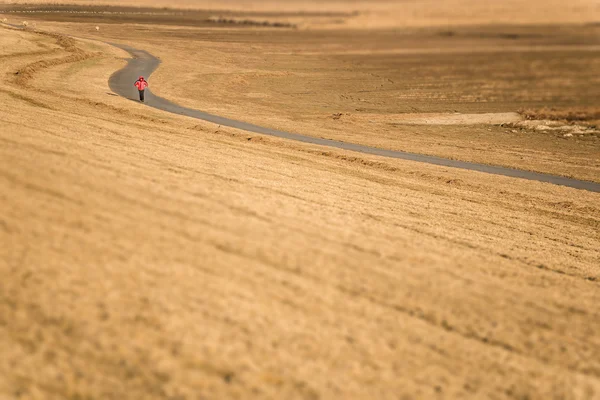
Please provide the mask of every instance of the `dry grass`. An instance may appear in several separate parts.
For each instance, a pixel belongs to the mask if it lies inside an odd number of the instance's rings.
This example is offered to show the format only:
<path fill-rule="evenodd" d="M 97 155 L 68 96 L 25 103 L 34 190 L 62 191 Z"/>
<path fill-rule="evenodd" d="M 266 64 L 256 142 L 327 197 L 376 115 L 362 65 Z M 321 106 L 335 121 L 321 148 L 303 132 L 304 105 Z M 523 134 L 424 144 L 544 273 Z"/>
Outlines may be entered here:
<path fill-rule="evenodd" d="M 48 58 L 33 62 L 20 68 L 15 72 L 16 78 L 16 83 L 22 86 L 27 85 L 36 72 L 55 66 L 66 64 L 70 64 L 83 61 L 101 56 L 101 54 L 83 51 L 75 45 L 75 40 L 64 35 L 45 32 L 36 32 L 37 35 L 46 36 L 55 39 L 57 45 L 67 53 L 69 53 L 69 55 L 62 57 Z"/>
<path fill-rule="evenodd" d="M 296 28 L 297 26 L 291 23 L 279 22 L 275 21 L 273 22 L 265 20 L 242 19 L 238 18 L 228 18 L 220 16 L 212 16 L 207 21 L 211 23 L 218 24 L 238 25 L 245 26 L 272 27 L 270 28 Z"/>
<path fill-rule="evenodd" d="M 596 106 L 591 106 L 587 107 L 565 108 L 552 108 L 554 107 L 537 109 L 523 109 L 519 110 L 519 113 L 529 120 L 544 120 L 557 121 L 576 122 L 578 123 L 583 122 L 595 125 L 600 124 L 600 107 Z"/>
<path fill-rule="evenodd" d="M 165 113 L 107 94 L 109 74 L 124 64 L 122 52 L 101 44 L 77 43 L 83 53 L 103 52 L 97 63 L 71 68 L 72 64 L 42 65 L 24 87 L 8 73 L 48 59 L 39 49 L 56 49 L 56 38 L 1 29 L 0 42 L 11 43 L 0 60 L 0 253 L 0 398 L 46 399 L 282 398 L 290 399 L 389 398 L 595 398 L 600 395 L 599 290 L 600 195 L 556 186 L 396 160 L 388 160 L 257 136 Z M 184 59 L 172 41 L 173 51 L 157 48 L 162 54 Z M 74 54 L 59 46 L 51 57 L 68 57 Z M 132 42 L 144 43 L 130 31 Z"/>
<path fill-rule="evenodd" d="M 534 28 L 481 27 L 456 29 L 457 35 L 445 38 L 437 29 L 396 32 L 315 32 L 284 30 L 274 33 L 268 29 L 208 29 L 139 25 L 122 25 L 103 30 L 102 37 L 113 42 L 127 36 L 126 42 L 148 50 L 162 59 L 161 67 L 151 78 L 155 93 L 189 107 L 282 130 L 385 148 L 506 166 L 592 180 L 600 178 L 600 137 L 596 135 L 575 136 L 567 142 L 562 135 L 550 135 L 546 132 L 515 129 L 505 124 L 514 120 L 513 113 L 524 106 L 535 108 L 548 104 L 563 107 L 577 107 L 600 99 L 600 94 L 592 82 L 597 78 L 594 67 L 600 64 L 598 53 L 589 49 L 598 44 L 589 40 L 590 27 Z M 93 25 L 45 23 L 48 28 L 79 34 L 93 29 Z M 518 35 L 518 39 L 507 39 L 506 32 Z M 441 122 L 416 124 L 417 120 Z M 449 119 L 463 123 L 446 124 Z M 505 122 L 498 118 L 508 116 Z"/>

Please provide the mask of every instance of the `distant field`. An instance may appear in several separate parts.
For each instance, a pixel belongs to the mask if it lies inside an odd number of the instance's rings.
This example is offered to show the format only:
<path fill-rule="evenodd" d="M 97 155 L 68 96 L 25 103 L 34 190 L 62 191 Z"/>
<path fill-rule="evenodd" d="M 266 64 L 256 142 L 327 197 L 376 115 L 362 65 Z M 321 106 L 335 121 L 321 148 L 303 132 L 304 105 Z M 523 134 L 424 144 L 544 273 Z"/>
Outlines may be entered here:
<path fill-rule="evenodd" d="M 59 3 L 72 4 L 182 8 L 235 12 L 282 13 L 293 14 L 300 13 L 313 13 L 300 18 L 292 18 L 297 23 L 313 26 L 334 28 L 339 27 L 364 28 L 419 26 L 442 26 L 484 24 L 517 24 L 580 23 L 600 22 L 600 4 L 593 0 L 578 0 L 566 2 L 562 0 L 503 0 L 488 1 L 470 0 L 424 0 L 420 1 L 360 0 L 356 1 L 340 0 L 293 0 L 287 1 L 209 0 L 83 0 L 81 1 L 63 1 Z M 29 4 L 57 4 L 55 0 L 4 0 L 4 3 Z M 328 12 L 339 14 L 327 16 Z M 315 17 L 314 13 L 321 14 Z"/>

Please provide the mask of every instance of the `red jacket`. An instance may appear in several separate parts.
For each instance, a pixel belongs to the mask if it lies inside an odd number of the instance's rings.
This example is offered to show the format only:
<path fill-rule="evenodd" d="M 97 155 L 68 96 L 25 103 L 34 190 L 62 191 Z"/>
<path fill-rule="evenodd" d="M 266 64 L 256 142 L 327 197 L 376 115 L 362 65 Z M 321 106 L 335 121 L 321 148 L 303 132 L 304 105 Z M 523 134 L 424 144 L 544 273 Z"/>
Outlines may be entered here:
<path fill-rule="evenodd" d="M 136 81 L 134 85 L 137 89 L 141 91 L 146 89 L 149 86 L 148 83 L 142 78 L 137 81 Z"/>

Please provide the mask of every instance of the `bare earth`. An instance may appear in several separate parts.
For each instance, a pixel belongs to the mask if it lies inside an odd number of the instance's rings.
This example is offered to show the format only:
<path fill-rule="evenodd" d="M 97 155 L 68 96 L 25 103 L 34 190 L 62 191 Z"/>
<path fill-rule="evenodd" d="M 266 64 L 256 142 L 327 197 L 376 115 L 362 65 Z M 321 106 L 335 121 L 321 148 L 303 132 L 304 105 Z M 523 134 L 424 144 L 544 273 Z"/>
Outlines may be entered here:
<path fill-rule="evenodd" d="M 0 399 L 182 399 L 211 398 L 359 399 L 481 398 L 504 399 L 595 399 L 600 394 L 600 194 L 527 181 L 344 152 L 250 134 L 151 109 L 109 93 L 108 77 L 125 64 L 125 53 L 104 43 L 1 27 L 0 38 Z M 549 121 L 527 125 L 516 112 L 521 108 L 598 106 L 596 27 L 586 25 L 554 27 L 486 27 L 424 28 L 390 31 L 291 29 L 220 26 L 197 27 L 135 23 L 114 24 L 72 20 L 40 14 L 34 18 L 38 30 L 127 43 L 152 51 L 164 61 L 151 82 L 153 91 L 188 106 L 300 133 L 567 175 L 598 181 L 600 139 L 593 125 L 558 122 L 575 133 L 567 137 Z M 9 12 L 12 23 L 24 19 Z"/>

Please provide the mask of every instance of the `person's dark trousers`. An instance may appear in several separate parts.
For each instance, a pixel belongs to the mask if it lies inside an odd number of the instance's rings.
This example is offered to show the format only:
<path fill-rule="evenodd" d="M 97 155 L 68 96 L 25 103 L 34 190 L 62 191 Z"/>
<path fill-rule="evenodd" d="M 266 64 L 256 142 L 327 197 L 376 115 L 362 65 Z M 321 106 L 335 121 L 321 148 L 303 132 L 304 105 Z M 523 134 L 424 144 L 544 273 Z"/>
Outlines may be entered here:
<path fill-rule="evenodd" d="M 139 97 L 141 102 L 144 102 L 144 97 L 145 91 L 143 90 L 139 90 Z"/>

